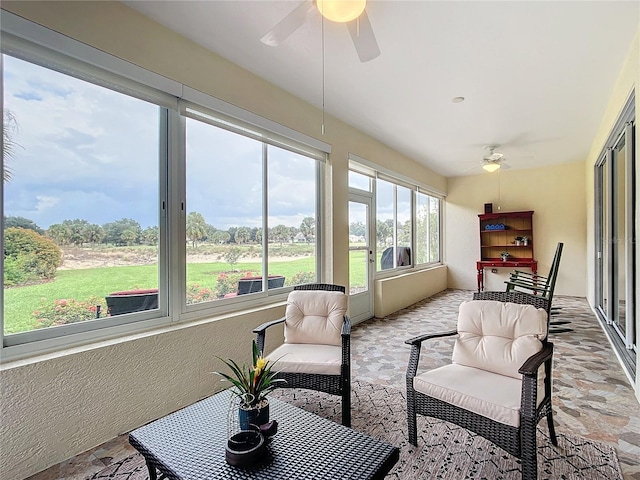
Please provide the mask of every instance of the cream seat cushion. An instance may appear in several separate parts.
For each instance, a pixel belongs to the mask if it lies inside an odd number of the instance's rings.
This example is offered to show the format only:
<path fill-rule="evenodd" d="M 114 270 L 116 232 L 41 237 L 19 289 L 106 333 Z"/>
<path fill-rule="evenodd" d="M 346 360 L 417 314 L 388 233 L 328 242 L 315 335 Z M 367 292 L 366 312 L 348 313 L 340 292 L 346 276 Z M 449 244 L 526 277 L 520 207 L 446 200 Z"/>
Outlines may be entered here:
<path fill-rule="evenodd" d="M 290 293 L 288 297 L 285 315 L 284 340 L 286 344 L 311 344 L 341 346 L 342 342 L 341 334 L 344 318 L 346 314 L 348 297 L 343 292 L 294 290 Z"/>
<path fill-rule="evenodd" d="M 341 375 L 341 366 L 342 350 L 340 346 L 326 345 L 298 344 L 287 344 L 285 343 L 269 354 L 266 358 L 274 362 L 273 371 L 292 373 L 320 374 L 333 375 Z"/>
<path fill-rule="evenodd" d="M 520 413 L 521 381 L 514 378 L 489 372 L 479 369 L 456 364 L 451 364 L 419 375 L 414 378 L 413 384 L 415 390 L 429 396 L 461 408 L 492 419 L 498 422 L 516 427 L 520 426 Z"/>

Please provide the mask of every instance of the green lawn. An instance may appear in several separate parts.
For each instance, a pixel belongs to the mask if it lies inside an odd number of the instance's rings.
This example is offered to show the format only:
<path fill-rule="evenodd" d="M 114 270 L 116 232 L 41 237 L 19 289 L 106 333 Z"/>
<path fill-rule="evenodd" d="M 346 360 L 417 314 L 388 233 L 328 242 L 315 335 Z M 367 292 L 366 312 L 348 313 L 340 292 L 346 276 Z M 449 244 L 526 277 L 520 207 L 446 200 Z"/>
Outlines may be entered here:
<path fill-rule="evenodd" d="M 42 284 L 4 289 L 4 311 L 5 333 L 10 334 L 34 329 L 36 320 L 33 313 L 44 305 L 51 305 L 56 300 L 63 299 L 85 301 L 93 297 L 100 299 L 104 312 L 106 305 L 103 301 L 105 296 L 115 291 L 154 288 L 158 286 L 157 265 L 106 267 L 72 270 L 59 270 L 54 281 Z M 188 284 L 197 284 L 214 290 L 219 273 L 229 272 L 229 264 L 224 262 L 192 263 L 187 266 Z M 282 275 L 290 279 L 297 273 L 315 271 L 315 258 L 307 256 L 287 261 L 277 261 L 275 257 L 269 264 L 271 274 Z M 238 272 L 259 272 L 261 268 L 260 260 L 250 263 L 238 263 L 233 268 Z M 352 276 L 352 284 L 364 284 L 364 276 L 361 269 L 354 269 Z M 365 252 L 354 252 L 364 259 Z"/>

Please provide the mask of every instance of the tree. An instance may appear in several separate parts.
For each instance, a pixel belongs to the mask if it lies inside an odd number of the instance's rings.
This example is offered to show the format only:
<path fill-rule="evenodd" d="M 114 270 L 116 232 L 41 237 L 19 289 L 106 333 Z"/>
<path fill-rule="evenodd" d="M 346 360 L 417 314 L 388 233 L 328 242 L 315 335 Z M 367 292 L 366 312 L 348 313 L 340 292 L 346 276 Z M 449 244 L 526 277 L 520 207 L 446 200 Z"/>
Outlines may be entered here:
<path fill-rule="evenodd" d="M 390 244 L 388 240 L 393 234 L 392 226 L 393 220 L 387 221 L 378 220 L 376 224 L 376 237 L 378 246 L 386 246 Z M 388 223 L 391 222 L 391 225 Z"/>
<path fill-rule="evenodd" d="M 136 233 L 136 237 L 133 243 L 138 243 L 142 230 L 142 229 L 139 223 L 132 219 L 124 218 L 117 221 L 109 223 L 103 225 L 103 229 L 105 234 L 104 239 L 105 242 L 115 245 L 126 245 L 127 241 L 123 239 L 122 235 L 125 230 L 130 230 Z M 129 233 L 124 237 L 129 238 Z"/>
<path fill-rule="evenodd" d="M 3 134 L 2 153 L 3 175 L 3 182 L 7 182 L 11 179 L 12 173 L 11 169 L 8 166 L 8 159 L 15 159 L 15 149 L 20 146 L 15 142 L 14 138 L 19 128 L 15 115 L 10 110 L 4 109 L 3 112 Z"/>
<path fill-rule="evenodd" d="M 282 245 L 284 243 L 290 241 L 290 228 L 282 224 L 280 224 L 270 229 L 270 239 L 278 242 Z"/>
<path fill-rule="evenodd" d="M 207 224 L 204 218 L 201 213 L 195 212 L 191 212 L 187 214 L 186 225 L 186 233 L 187 239 L 191 241 L 193 248 L 197 248 L 197 243 L 201 241 L 206 237 L 207 233 Z"/>
<path fill-rule="evenodd" d="M 23 217 L 15 216 L 11 216 L 7 217 L 4 217 L 4 228 L 21 228 L 30 229 L 35 231 L 41 235 L 44 235 L 44 230 L 39 227 L 36 223 L 29 219 Z"/>
<path fill-rule="evenodd" d="M 207 242 L 209 242 L 213 241 L 213 237 L 214 235 L 218 230 L 217 228 L 212 225 L 208 224 L 206 226 L 206 238 Z"/>
<path fill-rule="evenodd" d="M 249 228 L 245 227 L 240 227 L 236 230 L 235 235 L 235 243 L 240 244 L 246 243 L 250 240 L 251 234 Z"/>
<path fill-rule="evenodd" d="M 122 242 L 128 246 L 134 245 L 137 242 L 138 236 L 137 232 L 133 229 L 125 229 L 121 234 L 121 238 Z"/>
<path fill-rule="evenodd" d="M 63 226 L 67 227 L 68 241 L 77 246 L 82 246 L 86 242 L 90 242 L 89 238 L 90 238 L 89 232 L 101 227 L 96 225 L 92 226 L 87 220 L 76 219 L 72 220 L 63 220 Z"/>
<path fill-rule="evenodd" d="M 305 237 L 305 241 L 308 243 L 315 239 L 315 231 L 316 225 L 315 218 L 311 217 L 305 217 L 302 221 L 300 227 L 300 231 L 303 235 Z"/>
<path fill-rule="evenodd" d="M 233 226 L 231 227 L 229 227 L 228 232 L 230 236 L 230 240 L 231 242 L 235 242 L 235 234 L 238 228 Z"/>
<path fill-rule="evenodd" d="M 91 245 L 95 245 L 101 242 L 104 237 L 104 230 L 99 225 L 95 224 L 88 224 L 85 228 L 84 233 L 85 241 L 91 244 Z"/>
<path fill-rule="evenodd" d="M 355 236 L 362 237 L 366 237 L 366 226 L 363 222 L 357 221 L 359 222 L 352 222 L 349 227 L 349 234 Z"/>
<path fill-rule="evenodd" d="M 146 245 L 150 245 L 154 246 L 158 244 L 159 236 L 159 230 L 157 226 L 152 226 L 154 227 L 149 227 L 143 230 L 141 240 Z"/>
<path fill-rule="evenodd" d="M 234 266 L 238 261 L 241 255 L 241 251 L 239 247 L 231 246 L 225 253 L 223 257 L 226 262 L 230 264 L 232 271 Z"/>
<path fill-rule="evenodd" d="M 217 230 L 213 235 L 211 239 L 211 241 L 215 243 L 216 244 L 222 244 L 227 243 L 230 241 L 231 237 L 229 233 L 225 231 L 221 230 Z"/>
<path fill-rule="evenodd" d="M 70 243 L 71 231 L 69 227 L 65 225 L 61 224 L 52 224 L 47 230 L 46 235 L 54 241 L 58 245 L 62 246 L 66 245 Z"/>

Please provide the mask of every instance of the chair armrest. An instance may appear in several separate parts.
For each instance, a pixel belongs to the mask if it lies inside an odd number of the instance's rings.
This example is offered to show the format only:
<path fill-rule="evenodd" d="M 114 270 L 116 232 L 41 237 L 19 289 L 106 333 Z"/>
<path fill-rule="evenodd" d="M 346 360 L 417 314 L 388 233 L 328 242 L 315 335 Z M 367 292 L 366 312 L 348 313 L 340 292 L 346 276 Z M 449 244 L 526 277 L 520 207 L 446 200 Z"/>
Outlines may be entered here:
<path fill-rule="evenodd" d="M 351 330 L 351 323 L 349 317 L 345 315 L 344 318 L 341 333 L 341 337 L 350 336 Z"/>
<path fill-rule="evenodd" d="M 404 342 L 405 344 L 414 345 L 420 345 L 424 341 L 429 339 L 446 337 L 455 335 L 458 333 L 457 330 L 451 330 L 453 331 L 442 332 L 430 334 L 426 334 L 409 339 Z"/>
<path fill-rule="evenodd" d="M 448 337 L 457 335 L 457 330 L 450 331 L 430 334 L 426 334 L 408 339 L 403 343 L 411 345 L 411 351 L 409 356 L 409 360 L 406 373 L 407 388 L 413 388 L 412 386 L 413 378 L 416 376 L 420 357 L 422 342 L 429 339 Z"/>
<path fill-rule="evenodd" d="M 528 376 L 536 376 L 539 368 L 544 362 L 552 358 L 553 352 L 553 343 L 547 342 L 540 351 L 528 358 L 520 368 L 519 371 L 520 374 Z"/>
<path fill-rule="evenodd" d="M 264 323 L 253 330 L 253 333 L 259 334 L 260 333 L 264 333 L 266 329 L 270 327 L 284 322 L 286 317 L 282 317 L 282 318 Z"/>
<path fill-rule="evenodd" d="M 285 317 L 264 323 L 253 330 L 253 333 L 257 333 L 257 346 L 260 353 L 263 354 L 264 350 L 266 331 L 269 327 L 285 322 Z"/>

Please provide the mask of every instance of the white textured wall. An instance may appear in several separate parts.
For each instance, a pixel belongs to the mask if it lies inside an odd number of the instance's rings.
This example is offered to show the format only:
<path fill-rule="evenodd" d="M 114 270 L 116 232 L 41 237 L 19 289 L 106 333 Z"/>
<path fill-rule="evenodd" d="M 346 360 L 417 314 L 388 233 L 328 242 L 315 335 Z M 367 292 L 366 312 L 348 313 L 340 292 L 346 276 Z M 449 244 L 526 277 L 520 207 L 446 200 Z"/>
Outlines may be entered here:
<path fill-rule="evenodd" d="M 549 272 L 552 259 L 558 242 L 565 242 L 555 293 L 559 295 L 586 296 L 586 216 L 584 180 L 585 172 L 583 162 L 524 170 L 506 170 L 499 173 L 486 173 L 464 177 L 453 177 L 448 179 L 445 227 L 446 237 L 445 259 L 449 274 L 448 287 L 473 290 L 477 289 L 476 272 L 476 261 L 480 259 L 478 213 L 484 213 L 484 203 L 493 203 L 493 211 L 524 211 L 533 210 L 533 241 L 535 257 L 538 262 L 538 272 L 544 275 Z M 510 269 L 499 269 L 495 275 L 489 269 L 485 269 L 484 285 L 486 290 L 504 290 Z"/>
<path fill-rule="evenodd" d="M 205 321 L 157 334 L 140 335 L 128 341 L 98 344 L 91 348 L 78 348 L 74 352 L 48 356 L 47 360 L 24 361 L 0 371 L 2 416 L 0 431 L 2 446 L 0 450 L 1 479 L 20 479 L 102 443 L 114 437 L 194 402 L 220 389 L 222 385 L 218 376 L 211 372 L 224 367 L 215 355 L 248 363 L 250 356 L 250 331 L 264 321 L 277 318 L 284 314 L 284 306 L 280 306 L 263 311 L 212 322 Z M 271 340 L 282 340 L 276 329 Z"/>
<path fill-rule="evenodd" d="M 1 365 L 0 370 L 1 393 L 0 416 L 0 478 L 13 480 L 26 477 L 212 393 L 217 381 L 208 373 L 216 367 L 215 355 L 243 360 L 243 351 L 248 353 L 254 327 L 283 313 L 282 306 L 216 320 L 196 322 L 179 328 L 82 348 L 56 355 Z M 297 98 L 146 18 L 118 2 L 20 2 L 2 1 L 2 8 L 128 61 L 314 137 L 320 137 L 321 112 Z M 327 173 L 329 195 L 323 199 L 326 209 L 324 224 L 327 235 L 324 270 L 332 282 L 348 285 L 348 215 L 347 160 L 350 152 L 443 191 L 447 185 L 445 179 L 347 125 L 327 116 L 324 141 L 334 146 Z M 420 298 L 427 296 L 425 284 L 418 282 L 406 288 Z"/>
<path fill-rule="evenodd" d="M 441 266 L 430 269 L 413 272 L 391 278 L 375 280 L 374 293 L 375 291 L 374 313 L 376 318 L 381 318 L 392 313 L 409 306 L 425 298 L 433 295 L 447 288 L 447 266 Z"/>

